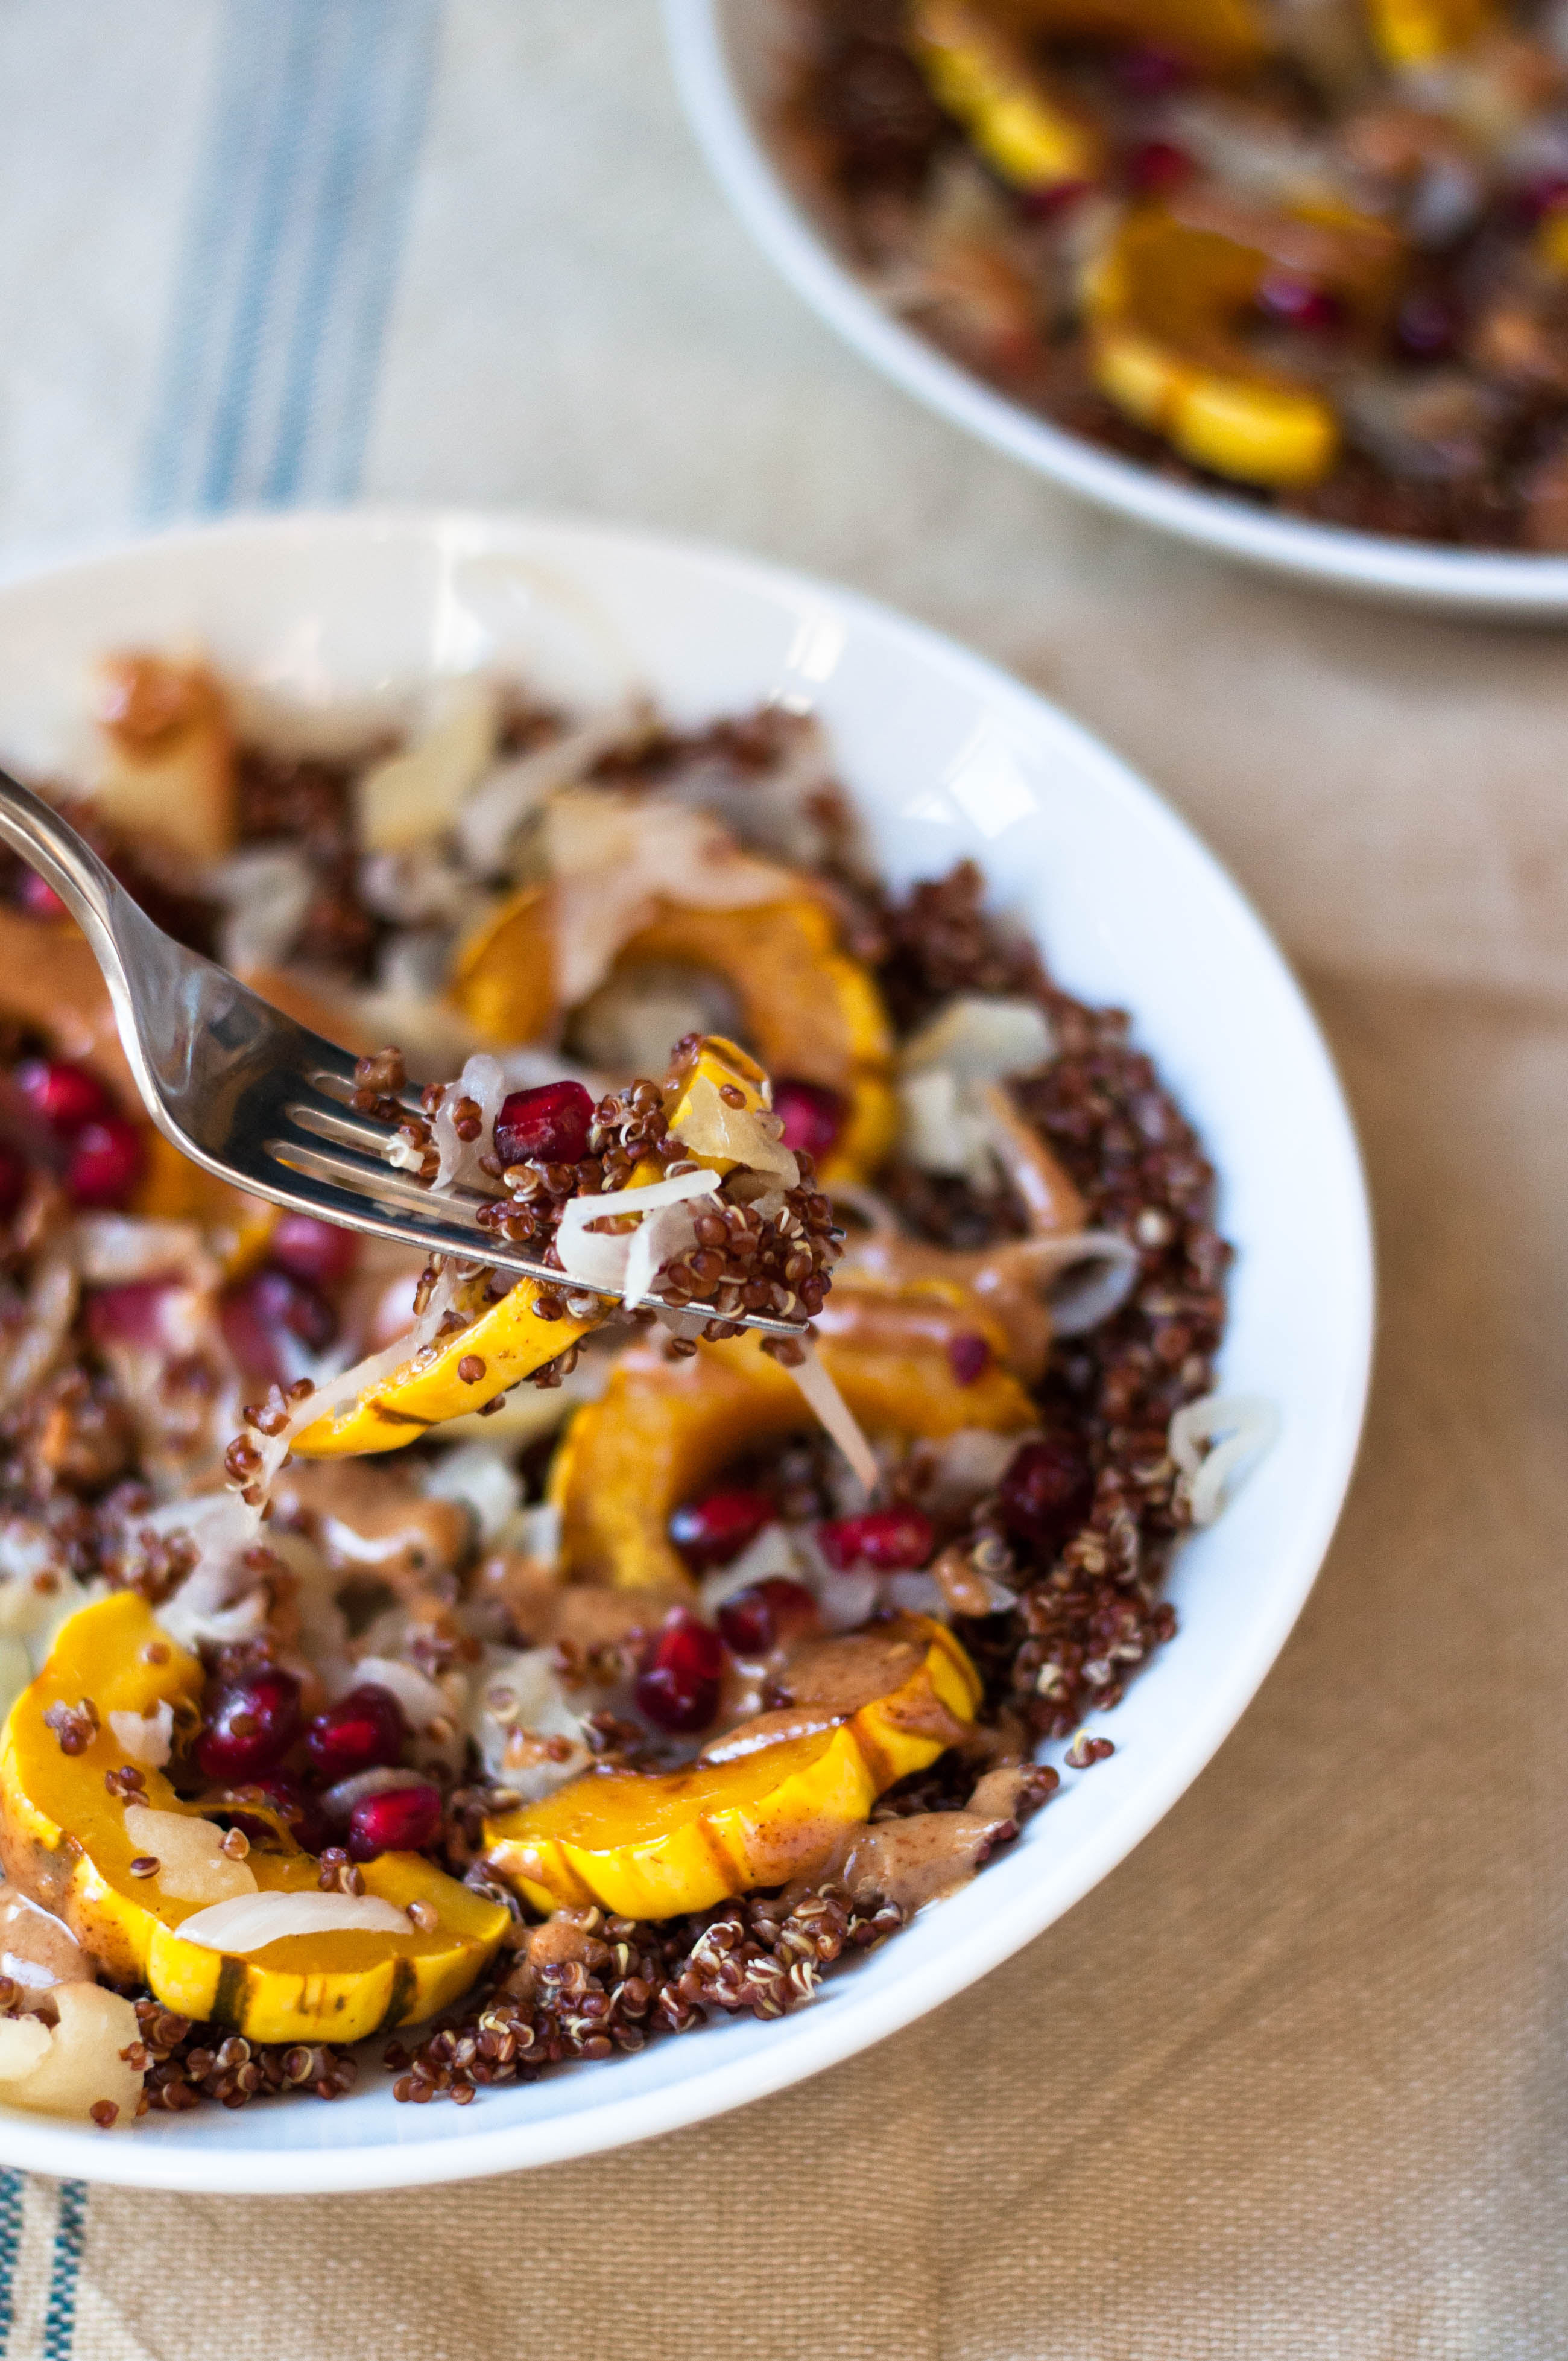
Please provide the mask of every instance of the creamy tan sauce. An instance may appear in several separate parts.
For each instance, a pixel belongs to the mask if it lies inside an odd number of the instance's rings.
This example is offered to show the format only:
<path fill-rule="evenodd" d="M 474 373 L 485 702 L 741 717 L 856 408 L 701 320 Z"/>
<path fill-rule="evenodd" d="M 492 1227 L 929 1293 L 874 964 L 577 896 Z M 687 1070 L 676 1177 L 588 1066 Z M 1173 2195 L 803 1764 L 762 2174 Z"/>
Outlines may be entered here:
<path fill-rule="evenodd" d="M 84 1952 L 61 1919 L 11 1884 L 0 1887 L 0 1972 L 29 1991 L 44 1990 L 63 1982 L 92 1980 L 93 1970 Z"/>

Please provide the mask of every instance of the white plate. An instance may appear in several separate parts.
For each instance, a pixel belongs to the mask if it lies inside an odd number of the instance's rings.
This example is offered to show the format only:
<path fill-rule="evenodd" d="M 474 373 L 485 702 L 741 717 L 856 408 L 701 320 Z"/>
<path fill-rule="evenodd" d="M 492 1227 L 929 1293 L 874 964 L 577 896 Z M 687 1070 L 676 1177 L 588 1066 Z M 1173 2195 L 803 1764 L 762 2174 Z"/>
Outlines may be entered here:
<path fill-rule="evenodd" d="M 840 254 L 810 197 L 784 170 L 770 128 L 792 0 L 662 0 L 672 61 L 689 117 L 717 180 L 757 242 L 799 294 L 872 364 L 954 423 L 1077 493 L 1184 539 L 1275 571 L 1420 605 L 1523 619 L 1568 612 L 1568 558 L 1469 552 L 1298 521 L 1225 495 L 1161 479 L 1149 469 L 1053 425 L 996 390 L 904 324 L 872 298 Z"/>
<path fill-rule="evenodd" d="M 279 2103 L 153 2118 L 110 2136 L 0 2111 L 0 2161 L 55 2174 L 215 2191 L 340 2191 L 476 2176 L 577 2156 L 691 2123 L 788 2084 L 865 2047 L 952 1996 L 1047 1926 L 1119 1861 L 1182 1793 L 1253 1696 L 1296 1618 L 1329 1542 L 1357 1445 L 1373 1322 L 1369 1221 L 1354 1138 L 1332 1068 L 1299 992 L 1263 928 L 1204 847 L 1152 792 L 1064 714 L 946 638 L 849 594 L 763 565 L 636 534 L 481 515 L 355 512 L 234 522 L 163 538 L 0 588 L 0 753 L 27 766 L 66 764 L 79 736 L 84 669 L 104 649 L 195 639 L 262 704 L 386 713 L 433 671 L 499 661 L 562 697 L 598 697 L 642 683 L 683 722 L 782 698 L 821 713 L 888 876 L 902 885 L 973 854 L 1074 991 L 1123 1005 L 1203 1133 L 1223 1179 L 1223 1225 L 1238 1248 L 1223 1381 L 1273 1399 L 1282 1439 L 1218 1524 L 1182 1550 L 1171 1587 L 1181 1626 L 1108 1720 L 1115 1757 L 1066 1784 L 1014 1850 L 795 2016 L 767 2026 L 746 2019 L 455 2107 L 396 2105 L 378 2072 L 345 2103 Z"/>

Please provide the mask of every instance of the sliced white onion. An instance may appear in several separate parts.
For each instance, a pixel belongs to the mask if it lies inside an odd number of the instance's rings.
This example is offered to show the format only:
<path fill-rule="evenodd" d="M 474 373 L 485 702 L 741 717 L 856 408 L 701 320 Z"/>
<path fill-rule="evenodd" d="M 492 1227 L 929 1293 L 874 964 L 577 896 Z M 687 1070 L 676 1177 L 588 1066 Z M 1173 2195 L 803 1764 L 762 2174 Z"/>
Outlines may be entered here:
<path fill-rule="evenodd" d="M 634 1252 L 650 1224 L 644 1220 L 636 1233 L 606 1234 L 589 1230 L 588 1223 L 631 1214 L 655 1215 L 716 1191 L 720 1184 L 717 1173 L 701 1170 L 642 1187 L 568 1200 L 558 1226 L 555 1244 L 565 1272 L 587 1286 L 613 1288 L 630 1301 L 641 1301 L 659 1268 L 690 1243 L 695 1231 L 683 1238 L 679 1226 L 655 1235 L 637 1256 Z M 673 1241 L 661 1251 L 657 1241 L 661 1234 Z M 633 1262 L 639 1276 L 634 1286 Z"/>
<path fill-rule="evenodd" d="M 376 1895 L 306 1890 L 293 1893 L 269 1892 L 237 1897 L 208 1906 L 182 1921 L 177 1930 L 180 1938 L 225 1954 L 248 1955 L 283 1938 L 343 1931 L 411 1936 L 414 1930 L 406 1912 Z"/>
<path fill-rule="evenodd" d="M 242 973 L 252 969 L 273 969 L 284 964 L 296 942 L 314 890 L 314 876 L 305 855 L 297 846 L 249 848 L 235 855 L 204 876 L 204 888 L 225 906 L 218 932 L 217 957 L 225 967 Z"/>
<path fill-rule="evenodd" d="M 744 1107 L 732 1107 L 725 1102 L 717 1084 L 707 1075 L 697 1074 L 685 1093 L 685 1106 L 675 1137 L 695 1154 L 728 1159 L 754 1171 L 778 1176 L 787 1190 L 799 1184 L 799 1168 L 795 1155 L 781 1144 L 782 1125 L 778 1117 Z"/>
<path fill-rule="evenodd" d="M 412 1730 L 418 1734 L 433 1719 L 450 1718 L 454 1703 L 441 1686 L 412 1665 L 400 1659 L 367 1654 L 352 1666 L 348 1687 L 367 1684 L 382 1686 L 398 1699 Z"/>
<path fill-rule="evenodd" d="M 729 1566 L 718 1569 L 705 1576 L 699 1587 L 698 1603 L 701 1613 L 711 1619 L 727 1600 L 740 1591 L 766 1579 L 782 1576 L 798 1581 L 802 1578 L 802 1564 L 787 1528 L 779 1521 L 770 1522 Z"/>
<path fill-rule="evenodd" d="M 876 1456 L 853 1414 L 811 1343 L 804 1344 L 804 1360 L 788 1370 L 812 1410 L 839 1447 L 869 1495 L 878 1481 L 880 1471 Z"/>
<path fill-rule="evenodd" d="M 66 1244 L 47 1246 L 31 1265 L 25 1301 L 25 1318 L 0 1366 L 0 1409 L 7 1409 L 28 1395 L 41 1381 L 66 1344 L 77 1302 L 78 1277 L 73 1255 Z"/>
<path fill-rule="evenodd" d="M 1141 1262 L 1135 1246 L 1116 1233 L 1086 1231 L 1054 1241 L 1039 1241 L 1041 1269 L 1059 1268 L 1061 1275 L 1053 1284 L 1047 1299 L 1053 1330 L 1059 1335 L 1080 1334 L 1096 1326 L 1123 1306 L 1135 1283 Z"/>
<path fill-rule="evenodd" d="M 624 1300 L 630 1304 L 638 1304 L 651 1297 L 659 1271 L 694 1247 L 696 1241 L 695 1219 L 688 1202 L 663 1207 L 641 1224 L 631 1237 L 624 1280 Z"/>
<path fill-rule="evenodd" d="M 815 1589 L 824 1627 L 829 1634 L 853 1630 L 865 1623 L 878 1603 L 882 1578 L 871 1572 L 853 1572 L 841 1575 L 832 1571 Z"/>
<path fill-rule="evenodd" d="M 490 1541 L 507 1526 L 521 1506 L 524 1488 L 509 1453 L 476 1439 L 449 1451 L 425 1473 L 422 1488 L 426 1496 L 460 1502 L 471 1510 L 481 1542 Z"/>
<path fill-rule="evenodd" d="M 944 1622 L 949 1620 L 950 1611 L 939 1587 L 929 1574 L 923 1572 L 903 1572 L 885 1577 L 882 1587 L 884 1602 L 901 1611 L 929 1616 Z M 1015 1594 L 1007 1591 L 1004 1602 L 1009 1605 L 1015 1603 Z M 992 1586 L 999 1591 L 1002 1586 Z"/>
<path fill-rule="evenodd" d="M 904 1046 L 899 1062 L 905 1074 L 930 1068 L 944 1068 L 963 1082 L 994 1082 L 1010 1075 L 1036 1071 L 1052 1058 L 1055 1046 L 1048 1020 L 1040 1006 L 1029 1000 L 967 994 L 954 997 Z"/>
<path fill-rule="evenodd" d="M 171 1703 L 165 1698 L 148 1716 L 127 1710 L 111 1710 L 106 1718 L 117 1745 L 134 1763 L 159 1769 L 168 1763 L 172 1748 L 173 1712 Z"/>
<path fill-rule="evenodd" d="M 446 1088 L 433 1126 L 441 1159 L 434 1186 L 444 1189 L 456 1181 L 487 1193 L 496 1193 L 499 1186 L 479 1166 L 478 1156 L 490 1151 L 494 1125 L 507 1093 L 506 1076 L 499 1060 L 486 1051 L 469 1057 L 456 1083 Z M 479 1105 L 480 1131 L 472 1142 L 460 1140 L 455 1131 L 454 1111 L 459 1100 L 471 1099 Z"/>
<path fill-rule="evenodd" d="M 466 798 L 493 760 L 499 718 L 499 696 L 495 684 L 477 675 L 465 675 L 439 682 L 432 697 L 430 716 L 412 746 L 366 771 L 356 786 L 360 843 L 372 851 L 398 851 L 426 841 L 454 823 Z"/>
<path fill-rule="evenodd" d="M 1201 1527 L 1214 1521 L 1226 1503 L 1233 1478 L 1245 1464 L 1255 1461 L 1274 1445 L 1280 1428 L 1276 1406 L 1263 1398 L 1245 1395 L 1213 1394 L 1182 1406 L 1171 1418 L 1168 1447 L 1183 1477 L 1193 1523 Z"/>
<path fill-rule="evenodd" d="M 86 1286 L 115 1286 L 175 1276 L 190 1288 L 217 1284 L 218 1270 L 203 1251 L 201 1230 L 195 1223 L 143 1219 L 114 1213 L 79 1214 L 74 1226 L 74 1246 L 81 1277 Z"/>
<path fill-rule="evenodd" d="M 477 876 L 490 877 L 504 869 L 511 840 L 523 821 L 551 796 L 585 779 L 604 756 L 648 728 L 648 710 L 641 702 L 628 702 L 491 771 L 473 787 L 456 816 L 456 834 L 465 860 Z"/>

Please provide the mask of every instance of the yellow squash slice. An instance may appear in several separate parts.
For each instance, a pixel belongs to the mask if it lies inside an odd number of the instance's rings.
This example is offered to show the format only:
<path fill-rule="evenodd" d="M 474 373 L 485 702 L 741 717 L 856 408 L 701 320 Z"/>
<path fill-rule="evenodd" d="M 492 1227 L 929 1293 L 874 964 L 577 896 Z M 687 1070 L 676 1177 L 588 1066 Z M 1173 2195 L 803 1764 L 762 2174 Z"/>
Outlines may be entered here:
<path fill-rule="evenodd" d="M 967 129 L 979 150 L 1007 182 L 1025 190 L 1041 190 L 1098 178 L 1104 162 L 1103 143 L 1097 130 L 993 20 L 960 0 L 918 0 L 913 16 L 915 54 L 938 103 Z"/>
<path fill-rule="evenodd" d="M 697 1493 L 740 1452 L 812 1427 L 816 1420 L 794 1379 L 749 1336 L 702 1345 L 690 1359 L 666 1360 L 652 1349 L 636 1345 L 621 1356 L 604 1397 L 579 1411 L 552 1466 L 551 1496 L 563 1510 L 563 1557 L 571 1578 L 686 1597 L 694 1586 L 666 1532 L 673 1510 Z M 943 1348 L 930 1349 L 916 1332 L 905 1348 L 861 1352 L 825 1341 L 820 1356 L 858 1419 L 874 1432 L 935 1438 L 969 1427 L 1019 1433 L 1036 1424 L 1038 1413 L 1026 1390 L 1007 1370 L 992 1323 L 982 1314 L 970 1323 L 993 1345 L 991 1365 L 978 1381 L 960 1386 Z"/>
<path fill-rule="evenodd" d="M 1301 489 L 1321 480 L 1339 456 L 1340 430 L 1334 407 L 1321 392 L 1257 361 L 1236 332 L 1271 268 L 1297 268 L 1360 312 L 1374 312 L 1385 300 L 1398 261 L 1398 242 L 1381 224 L 1345 220 L 1330 223 L 1246 215 L 1198 192 L 1166 206 L 1142 206 L 1128 216 L 1091 278 L 1087 299 L 1092 370 L 1099 388 L 1126 415 L 1162 436 L 1192 463 L 1238 481 L 1281 489 Z"/>
<path fill-rule="evenodd" d="M 981 1684 L 966 1653 L 945 1627 L 926 1617 L 907 1617 L 902 1630 L 924 1643 L 914 1670 L 891 1692 L 806 1734 L 669 1773 L 587 1773 L 543 1802 L 486 1822 L 488 1864 L 541 1910 L 595 1903 L 621 1915 L 655 1919 L 705 1907 L 753 1887 L 781 1884 L 822 1862 L 843 1829 L 865 1821 L 877 1796 L 898 1779 L 927 1766 L 974 1721 Z"/>
<path fill-rule="evenodd" d="M 8 1875 L 60 1916 L 84 1948 L 119 1982 L 147 1981 L 160 2001 L 183 2013 L 232 2025 L 249 2037 L 267 2041 L 352 2040 L 384 2026 L 416 2021 L 451 2003 L 470 1986 L 499 1946 L 508 1916 L 414 1854 L 386 1854 L 364 1868 L 366 1889 L 401 1906 L 417 1898 L 433 1908 L 437 1923 L 429 1932 L 325 1934 L 286 1938 L 242 1959 L 180 1940 L 179 1927 L 198 1905 L 163 1895 L 159 1878 L 133 1876 L 124 1800 L 108 1793 L 104 1777 L 127 1761 L 109 1721 L 114 1711 L 150 1715 L 164 1702 L 192 1719 L 203 1691 L 202 1665 L 165 1633 L 140 1596 L 122 1591 L 84 1608 L 62 1625 L 45 1669 L 16 1702 L 0 1742 L 0 1846 Z M 310 1854 L 252 1850 L 249 1862 L 261 1891 L 317 1886 L 318 1863 Z M 90 1699 L 99 1728 L 82 1752 L 67 1755 L 45 1716 L 54 1708 L 78 1708 Z M 151 1809 L 197 1816 L 159 1770 L 144 1767 L 140 1797 Z"/>

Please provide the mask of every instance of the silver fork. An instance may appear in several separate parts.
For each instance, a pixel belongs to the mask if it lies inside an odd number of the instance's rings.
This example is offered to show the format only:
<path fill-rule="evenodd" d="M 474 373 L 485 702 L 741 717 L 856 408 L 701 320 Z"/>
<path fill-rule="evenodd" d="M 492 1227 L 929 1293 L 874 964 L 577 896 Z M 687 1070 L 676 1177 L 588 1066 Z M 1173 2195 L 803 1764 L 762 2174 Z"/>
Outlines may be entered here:
<path fill-rule="evenodd" d="M 224 1181 L 289 1210 L 418 1248 L 505 1268 L 564 1290 L 616 1300 L 613 1290 L 585 1287 L 480 1225 L 479 1212 L 496 1201 L 464 1187 L 429 1188 L 387 1160 L 397 1136 L 394 1126 L 355 1111 L 356 1061 L 353 1055 L 298 1025 L 218 966 L 176 942 L 147 917 L 82 837 L 46 802 L 0 770 L 0 840 L 27 862 L 59 895 L 82 929 L 104 975 L 127 1060 L 151 1120 L 181 1153 Z M 806 1323 L 748 1312 L 730 1323 L 786 1338 L 804 1335 Z M 421 1113 L 417 1096 L 392 1093 L 410 1115 Z"/>

